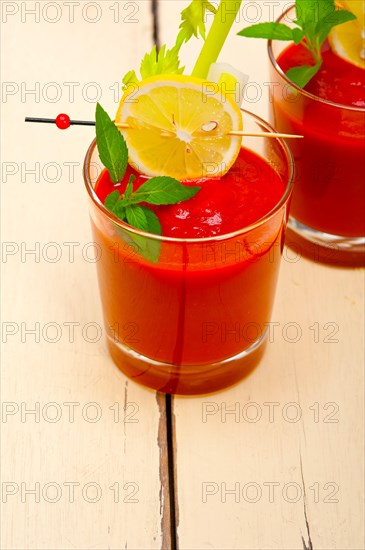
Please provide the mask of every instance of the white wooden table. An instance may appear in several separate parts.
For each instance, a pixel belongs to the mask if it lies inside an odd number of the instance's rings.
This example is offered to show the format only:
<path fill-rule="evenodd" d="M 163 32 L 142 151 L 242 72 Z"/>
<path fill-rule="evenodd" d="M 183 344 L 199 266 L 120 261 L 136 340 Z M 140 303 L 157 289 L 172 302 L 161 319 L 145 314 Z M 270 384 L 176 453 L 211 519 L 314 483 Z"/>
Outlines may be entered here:
<path fill-rule="evenodd" d="M 2 1 L 2 265 L 2 542 L 3 550 L 137 549 L 360 550 L 364 548 L 363 523 L 363 381 L 364 271 L 321 266 L 285 250 L 274 313 L 270 346 L 260 365 L 250 377 L 232 389 L 210 396 L 195 398 L 166 398 L 130 382 L 115 368 L 106 351 L 95 271 L 95 253 L 89 228 L 86 197 L 81 177 L 81 164 L 92 135 L 91 129 L 75 127 L 63 133 L 51 126 L 23 124 L 24 116 L 53 117 L 63 111 L 75 118 L 92 119 L 96 99 L 112 114 L 116 107 L 121 76 L 137 66 L 144 53 L 151 48 L 154 27 L 161 43 L 172 44 L 185 2 L 178 0 L 159 0 L 153 16 L 151 0 L 58 2 Z M 232 34 L 221 56 L 251 76 L 244 106 L 266 118 L 268 105 L 268 74 L 264 43 L 247 41 Z M 267 20 L 287 2 L 245 2 L 235 30 L 258 20 Z M 183 57 L 188 69 L 192 68 L 198 45 L 186 46 Z"/>

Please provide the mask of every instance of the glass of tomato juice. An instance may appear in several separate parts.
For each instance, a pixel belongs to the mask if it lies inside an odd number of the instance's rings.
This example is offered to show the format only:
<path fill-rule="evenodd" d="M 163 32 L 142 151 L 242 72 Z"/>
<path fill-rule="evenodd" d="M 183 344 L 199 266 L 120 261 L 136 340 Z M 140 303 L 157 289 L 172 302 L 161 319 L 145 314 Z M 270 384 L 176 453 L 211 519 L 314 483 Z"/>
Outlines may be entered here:
<path fill-rule="evenodd" d="M 296 172 L 289 224 L 290 239 L 302 245 L 305 251 L 316 259 L 330 263 L 362 263 L 364 259 L 365 243 L 365 111 L 364 101 L 357 100 L 359 93 L 353 83 L 364 79 L 364 70 L 344 61 L 331 51 L 328 43 L 324 45 L 322 81 L 316 83 L 317 75 L 312 79 L 323 97 L 309 92 L 292 83 L 285 74 L 282 67 L 302 64 L 308 64 L 308 52 L 301 46 L 288 46 L 287 42 L 272 40 L 268 42 L 268 53 L 270 62 L 271 92 L 270 96 L 271 122 L 278 131 L 304 135 L 304 140 L 292 140 L 290 145 L 295 160 Z M 277 21 L 290 26 L 295 17 L 295 7 L 291 7 Z M 352 105 L 347 105 L 328 98 L 339 98 L 339 93 Z"/>
<path fill-rule="evenodd" d="M 282 187 L 273 209 L 246 226 L 227 234 L 206 238 L 174 238 L 145 233 L 126 224 L 106 209 L 95 190 L 100 180 L 101 165 L 94 140 L 87 153 L 84 166 L 84 177 L 89 199 L 93 235 L 102 252 L 98 265 L 98 276 L 109 350 L 116 365 L 130 378 L 148 387 L 171 394 L 201 394 L 216 391 L 235 383 L 247 375 L 257 364 L 263 353 L 268 330 L 283 246 L 293 179 L 293 162 L 290 151 L 281 138 L 252 137 L 244 139 L 244 153 L 251 156 L 243 171 L 231 169 L 222 186 L 245 179 L 257 191 L 256 198 L 260 203 L 260 185 L 264 184 L 269 191 L 274 181 Z M 248 132 L 275 132 L 268 124 L 248 112 L 243 112 L 244 129 Z M 231 208 L 234 216 L 237 201 L 232 201 Z M 254 202 L 250 206 L 253 212 L 257 207 Z"/>

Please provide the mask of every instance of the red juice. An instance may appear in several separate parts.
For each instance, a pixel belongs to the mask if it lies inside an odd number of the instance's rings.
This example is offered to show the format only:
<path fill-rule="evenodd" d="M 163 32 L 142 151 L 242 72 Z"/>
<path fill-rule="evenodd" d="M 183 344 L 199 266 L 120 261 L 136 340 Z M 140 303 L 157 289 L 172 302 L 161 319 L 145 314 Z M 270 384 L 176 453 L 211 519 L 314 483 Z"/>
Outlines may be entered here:
<path fill-rule="evenodd" d="M 293 179 L 293 161 L 287 146 L 280 138 L 260 137 L 248 137 L 235 163 L 224 177 L 184 181 L 185 185 L 198 185 L 202 188 L 192 199 L 173 205 L 152 207 L 159 218 L 162 228 L 162 237 L 142 232 L 117 219 L 103 205 L 106 196 L 117 188 L 122 194 L 132 172 L 138 178 L 132 183 L 135 189 L 147 179 L 128 168 L 123 182 L 114 186 L 105 170 L 99 171 L 100 161 L 94 141 L 87 153 L 84 166 L 84 177 L 90 200 L 91 221 L 94 239 L 102 252 L 97 268 L 109 351 L 117 366 L 130 378 L 146 386 L 169 393 L 186 394 L 207 393 L 221 389 L 241 380 L 256 366 L 265 349 L 284 239 Z M 242 111 L 244 126 L 248 132 L 273 132 L 272 128 L 263 121 L 246 111 Z"/>
<path fill-rule="evenodd" d="M 187 186 L 194 186 L 198 185 L 202 188 L 193 199 L 176 204 L 165 206 L 148 205 L 158 216 L 162 229 L 162 234 L 166 237 L 174 237 L 179 239 L 206 238 L 232 233 L 255 222 L 270 212 L 279 201 L 284 192 L 284 184 L 281 178 L 264 160 L 254 153 L 246 149 L 241 149 L 240 153 L 233 166 L 225 176 L 214 178 L 204 178 L 192 181 L 187 180 L 182 183 Z M 111 180 L 106 169 L 101 173 L 94 190 L 103 204 L 106 196 L 117 189 L 123 193 L 131 174 L 136 178 L 132 184 L 135 191 L 149 178 L 140 174 L 128 166 L 123 182 L 115 186 Z"/>
<path fill-rule="evenodd" d="M 296 163 L 296 175 L 291 210 L 291 215 L 298 221 L 311 229 L 340 236 L 351 238 L 362 237 L 365 233 L 365 150 L 364 146 L 365 108 L 365 71 L 340 58 L 334 53 L 326 42 L 323 48 L 323 64 L 320 70 L 301 92 L 290 86 L 288 82 L 277 70 L 275 66 L 271 66 L 273 123 L 278 131 L 304 135 L 303 140 L 291 140 L 290 145 Z M 295 65 L 314 64 L 310 54 L 302 45 L 292 45 L 286 48 L 277 58 L 277 63 L 284 72 Z"/>

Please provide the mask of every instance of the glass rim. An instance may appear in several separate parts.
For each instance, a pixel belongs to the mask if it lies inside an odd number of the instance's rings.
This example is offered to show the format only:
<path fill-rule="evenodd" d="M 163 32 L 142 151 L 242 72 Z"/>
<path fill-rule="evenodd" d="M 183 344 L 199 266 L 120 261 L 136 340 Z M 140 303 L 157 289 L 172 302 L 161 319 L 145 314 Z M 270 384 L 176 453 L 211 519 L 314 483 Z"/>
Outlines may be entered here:
<path fill-rule="evenodd" d="M 253 223 L 232 232 L 208 237 L 183 238 L 152 234 L 133 227 L 118 218 L 106 208 L 97 195 L 91 182 L 88 170 L 93 153 L 96 148 L 96 138 L 93 140 L 88 149 L 84 160 L 83 169 L 83 174 L 85 186 L 89 196 L 95 206 L 112 222 L 128 232 L 154 240 L 162 242 L 179 243 L 203 243 L 220 241 L 230 239 L 249 232 L 256 228 L 261 226 L 275 216 L 275 215 L 289 199 L 293 187 L 295 166 L 293 156 L 289 147 L 283 138 L 277 137 L 285 155 L 288 167 L 288 175 L 283 195 L 273 208 L 265 215 Z M 256 115 L 241 108 L 242 112 L 252 117 L 259 123 L 264 126 L 265 130 L 273 134 L 278 133 L 271 125 Z"/>
<path fill-rule="evenodd" d="M 280 41 L 273 39 L 269 39 L 267 45 L 268 53 L 270 61 L 273 67 L 276 71 L 286 82 L 290 86 L 298 91 L 304 96 L 314 101 L 322 103 L 331 107 L 338 108 L 361 113 L 365 112 L 365 107 L 359 107 L 338 103 L 322 98 L 307 91 L 300 87 L 289 79 L 281 68 L 278 64 L 273 52 L 272 43 Z M 295 4 L 293 4 L 282 13 L 276 20 L 278 24 L 289 12 L 295 8 Z"/>

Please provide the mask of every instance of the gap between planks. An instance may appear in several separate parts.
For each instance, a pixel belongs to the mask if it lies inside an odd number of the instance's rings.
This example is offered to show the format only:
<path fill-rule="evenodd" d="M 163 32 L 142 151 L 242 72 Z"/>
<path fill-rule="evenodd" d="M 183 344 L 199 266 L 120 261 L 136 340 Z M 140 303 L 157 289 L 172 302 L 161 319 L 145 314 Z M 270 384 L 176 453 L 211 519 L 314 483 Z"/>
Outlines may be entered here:
<path fill-rule="evenodd" d="M 158 440 L 160 463 L 160 509 L 162 540 L 162 550 L 178 550 L 178 537 L 177 533 L 178 519 L 178 515 L 176 467 L 175 421 L 173 410 L 173 399 L 169 394 L 156 393 L 156 399 L 158 404 L 160 417 L 159 419 Z"/>

